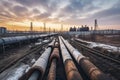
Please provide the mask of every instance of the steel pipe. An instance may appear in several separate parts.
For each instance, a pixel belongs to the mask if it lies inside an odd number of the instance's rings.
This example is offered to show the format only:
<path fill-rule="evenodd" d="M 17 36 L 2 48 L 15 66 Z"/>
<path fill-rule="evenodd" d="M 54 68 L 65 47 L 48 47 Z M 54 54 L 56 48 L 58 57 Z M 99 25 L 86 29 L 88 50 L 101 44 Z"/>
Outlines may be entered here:
<path fill-rule="evenodd" d="M 53 59 L 56 59 L 58 62 L 60 60 L 59 53 L 59 49 L 58 48 L 54 48 L 52 53 L 50 57 L 50 61 L 51 63 Z"/>
<path fill-rule="evenodd" d="M 51 65 L 47 79 L 48 80 L 55 80 L 56 78 L 56 61 L 58 61 L 54 58 L 51 63 Z"/>
<path fill-rule="evenodd" d="M 38 80 L 40 75 L 41 75 L 40 71 L 37 70 L 33 72 L 31 76 L 30 76 L 28 80 Z"/>
<path fill-rule="evenodd" d="M 52 50 L 52 47 L 48 47 L 44 52 L 39 58 L 33 65 L 30 70 L 26 73 L 25 80 L 32 80 L 30 79 L 38 80 L 42 80 L 42 78 L 44 74 L 48 63 L 48 59 Z M 50 44 L 54 42 L 54 40 L 50 43 Z"/>
<path fill-rule="evenodd" d="M 70 55 L 65 46 L 59 36 L 60 47 L 62 56 L 63 57 L 63 61 L 64 65 L 67 78 L 67 80 L 83 80 L 79 72 L 78 71 L 78 70 L 75 65 Z"/>
<path fill-rule="evenodd" d="M 69 43 L 67 43 L 69 42 L 62 38 L 64 37 L 61 37 L 61 38 L 68 49 L 73 57 L 74 57 L 77 62 L 82 68 L 86 74 L 90 77 L 91 80 L 112 80 L 112 78 L 105 74 L 99 69 L 91 62 L 84 56 L 76 49 Z"/>
<path fill-rule="evenodd" d="M 37 70 L 39 71 L 41 75 L 39 77 L 39 80 L 41 80 L 45 72 L 47 65 L 48 59 L 52 49 L 50 48 L 52 47 L 48 47 L 45 51 L 35 63 L 29 71 L 28 70 L 27 79 L 25 80 L 29 80 L 29 79 L 31 76 L 36 77 L 37 77 L 39 76 L 33 75 L 32 75 L 36 69 Z"/>
<path fill-rule="evenodd" d="M 47 80 L 55 80 L 56 78 L 56 67 L 57 61 L 58 63 L 60 59 L 59 58 L 59 49 L 58 48 L 54 48 L 52 53 L 50 57 L 51 66 L 48 74 Z M 56 43 L 56 42 L 55 41 L 55 43 Z"/>
<path fill-rule="evenodd" d="M 52 47 L 53 48 L 55 43 L 55 39 L 53 39 L 53 40 L 49 45 L 48 43 L 48 47 Z"/>

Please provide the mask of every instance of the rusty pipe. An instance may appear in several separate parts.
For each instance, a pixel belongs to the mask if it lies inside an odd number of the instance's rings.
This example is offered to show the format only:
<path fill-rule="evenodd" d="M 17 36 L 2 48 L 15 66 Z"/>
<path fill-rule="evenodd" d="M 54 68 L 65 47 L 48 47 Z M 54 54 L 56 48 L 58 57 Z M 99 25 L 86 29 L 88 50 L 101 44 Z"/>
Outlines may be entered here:
<path fill-rule="evenodd" d="M 47 80 L 55 80 L 56 78 L 56 61 L 58 61 L 54 58 L 52 61 L 50 69 L 48 75 Z"/>
<path fill-rule="evenodd" d="M 60 60 L 59 53 L 59 49 L 58 48 L 54 48 L 52 53 L 50 57 L 50 62 L 52 62 L 52 59 L 55 59 L 53 58 L 57 59 L 58 62 Z"/>
<path fill-rule="evenodd" d="M 70 55 L 65 46 L 59 36 L 60 47 L 62 56 L 63 57 L 63 61 L 64 65 L 67 78 L 67 80 L 83 80 L 79 72 L 78 71 L 78 70 L 75 65 Z"/>
<path fill-rule="evenodd" d="M 60 58 L 59 60 L 59 49 L 58 48 L 54 48 L 52 53 L 50 57 L 51 66 L 48 74 L 47 80 L 55 80 L 56 78 L 56 62 L 59 62 Z"/>
<path fill-rule="evenodd" d="M 61 38 L 68 49 L 73 57 L 74 57 L 77 62 L 82 68 L 86 74 L 90 77 L 91 80 L 112 80 L 112 78 L 103 73 L 100 69 L 99 69 L 91 62 L 77 50 L 69 43 L 68 44 L 68 40 L 67 42 L 63 37 L 59 37 Z"/>
<path fill-rule="evenodd" d="M 109 77 L 105 74 L 93 64 L 86 58 L 82 58 L 84 59 L 81 59 L 79 63 L 87 75 L 89 75 L 90 79 L 93 80 L 113 80 L 113 79 Z"/>

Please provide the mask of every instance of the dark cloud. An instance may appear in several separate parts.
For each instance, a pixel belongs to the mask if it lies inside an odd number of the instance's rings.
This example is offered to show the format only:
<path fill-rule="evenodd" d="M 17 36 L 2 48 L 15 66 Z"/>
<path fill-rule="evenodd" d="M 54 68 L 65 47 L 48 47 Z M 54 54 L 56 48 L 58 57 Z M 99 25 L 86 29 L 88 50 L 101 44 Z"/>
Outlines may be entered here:
<path fill-rule="evenodd" d="M 39 20 L 47 19 L 50 15 L 49 13 L 42 13 L 44 14 L 35 15 L 34 18 L 37 18 L 35 19 Z"/>
<path fill-rule="evenodd" d="M 6 1 L 3 1 L 1 2 L 3 7 L 5 8 L 9 8 L 13 6 L 14 5 L 10 2 Z"/>
<path fill-rule="evenodd" d="M 102 11 L 97 13 L 91 17 L 96 18 L 100 18 L 98 19 L 102 18 L 101 19 L 104 18 L 105 18 L 113 16 L 120 15 L 120 8 L 116 8 L 112 7 L 112 8 L 105 10 Z"/>
<path fill-rule="evenodd" d="M 36 8 L 37 7 L 39 9 L 43 9 L 47 12 L 52 13 L 59 9 L 60 8 L 58 7 L 63 5 L 59 3 L 63 0 L 34 0 L 36 1 L 30 0 L 15 0 L 16 2 L 26 7 L 31 8 Z"/>
<path fill-rule="evenodd" d="M 29 7 L 33 6 L 37 6 L 43 4 L 41 5 L 47 6 L 47 2 L 48 4 L 49 0 L 33 0 L 35 1 L 31 0 L 14 0 L 17 2 L 25 6 L 29 6 Z"/>
<path fill-rule="evenodd" d="M 15 15 L 20 17 L 25 16 L 28 14 L 28 9 L 26 7 L 20 6 L 16 5 L 18 6 L 14 6 L 11 10 Z"/>
<path fill-rule="evenodd" d="M 100 8 L 96 6 L 96 8 L 93 4 L 92 6 L 92 1 L 94 0 L 71 0 L 70 4 L 64 8 L 63 7 L 63 12 L 71 13 L 75 13 L 73 14 L 77 13 L 78 14 L 79 13 L 80 14 L 87 11 L 92 10 Z"/>
<path fill-rule="evenodd" d="M 41 12 L 36 8 L 35 8 L 31 11 L 36 14 L 40 14 Z"/>

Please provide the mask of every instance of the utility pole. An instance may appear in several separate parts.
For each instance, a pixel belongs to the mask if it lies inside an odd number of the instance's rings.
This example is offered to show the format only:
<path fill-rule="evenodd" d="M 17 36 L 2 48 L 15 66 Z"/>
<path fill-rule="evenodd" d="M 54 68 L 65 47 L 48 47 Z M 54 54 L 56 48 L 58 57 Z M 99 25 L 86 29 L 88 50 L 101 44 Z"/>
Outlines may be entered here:
<path fill-rule="evenodd" d="M 95 21 L 94 26 L 93 37 L 93 41 L 96 41 L 96 32 L 98 27 L 97 20 L 96 18 Z"/>
<path fill-rule="evenodd" d="M 96 18 L 95 21 L 94 30 L 96 31 L 98 27 L 97 20 Z"/>
<path fill-rule="evenodd" d="M 44 30 L 42 31 L 46 32 L 46 23 L 42 23 L 44 24 Z"/>
<path fill-rule="evenodd" d="M 31 34 L 33 30 L 33 24 L 34 23 L 30 22 L 30 30 Z"/>

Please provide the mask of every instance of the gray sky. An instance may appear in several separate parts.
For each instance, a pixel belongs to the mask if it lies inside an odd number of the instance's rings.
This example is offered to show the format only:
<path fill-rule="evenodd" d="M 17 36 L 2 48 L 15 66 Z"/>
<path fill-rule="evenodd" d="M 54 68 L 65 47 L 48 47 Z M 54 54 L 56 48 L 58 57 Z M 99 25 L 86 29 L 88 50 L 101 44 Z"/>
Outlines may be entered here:
<path fill-rule="evenodd" d="M 120 29 L 120 0 L 0 0 L 0 21 L 6 23 L 10 21 L 17 22 L 19 22 L 27 20 L 46 22 L 55 23 L 61 23 L 73 25 L 82 25 L 88 24 L 86 25 L 93 26 L 94 24 L 94 19 L 97 19 L 100 28 L 104 28 L 106 26 L 111 29 L 111 28 Z"/>

